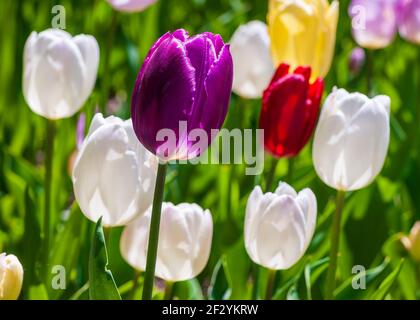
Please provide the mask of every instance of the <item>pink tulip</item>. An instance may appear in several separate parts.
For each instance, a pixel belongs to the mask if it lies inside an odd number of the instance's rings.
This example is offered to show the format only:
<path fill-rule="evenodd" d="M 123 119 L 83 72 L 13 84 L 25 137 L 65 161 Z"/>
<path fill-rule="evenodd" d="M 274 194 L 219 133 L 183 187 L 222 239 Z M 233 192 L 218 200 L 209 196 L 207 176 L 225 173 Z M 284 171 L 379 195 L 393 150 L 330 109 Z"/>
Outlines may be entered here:
<path fill-rule="evenodd" d="M 138 12 L 143 10 L 149 6 L 157 1 L 158 0 L 107 0 L 110 5 L 116 10 L 126 12 Z"/>
<path fill-rule="evenodd" d="M 402 37 L 408 41 L 418 44 L 420 44 L 420 0 L 400 0 L 399 7 L 400 5 L 399 11 L 400 15 L 398 20 L 398 24 L 399 32 Z"/>

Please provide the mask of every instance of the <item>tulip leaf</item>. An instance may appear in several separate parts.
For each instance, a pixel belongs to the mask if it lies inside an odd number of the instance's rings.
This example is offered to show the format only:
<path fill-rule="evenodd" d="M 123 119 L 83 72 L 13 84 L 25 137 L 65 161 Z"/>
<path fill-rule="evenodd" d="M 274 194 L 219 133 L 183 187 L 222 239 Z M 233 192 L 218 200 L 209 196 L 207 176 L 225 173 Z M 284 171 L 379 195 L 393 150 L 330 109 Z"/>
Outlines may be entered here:
<path fill-rule="evenodd" d="M 52 245 L 49 263 L 51 267 L 59 266 L 63 268 L 63 270 L 72 270 L 77 258 L 83 238 L 80 236 L 85 233 L 83 232 L 85 226 L 83 217 L 76 203 L 74 204 L 70 212 L 70 216 L 65 223 L 63 228 L 57 235 L 53 244 Z M 57 283 L 54 287 L 52 285 L 48 287 L 51 298 L 56 300 L 64 292 L 69 282 L 69 276 L 67 276 L 63 279 L 60 279 L 59 269 L 51 269 L 48 273 L 48 283 Z M 57 281 L 64 281 L 65 285 L 61 286 Z"/>
<path fill-rule="evenodd" d="M 24 284 L 25 288 L 34 284 L 39 284 L 39 270 L 38 260 L 40 251 L 38 250 L 41 246 L 41 230 L 39 221 L 37 215 L 36 207 L 32 193 L 29 187 L 26 187 L 25 192 L 25 202 L 24 235 L 23 244 L 25 248 L 33 248 L 30 250 L 25 250 L 24 259 L 23 261 L 24 269 L 28 271 L 25 272 L 25 280 Z"/>
<path fill-rule="evenodd" d="M 393 270 L 384 280 L 379 287 L 379 289 L 375 291 L 375 292 L 371 298 L 373 300 L 381 300 L 385 299 L 391 288 L 395 282 L 401 270 L 404 263 L 404 259 L 401 259 L 396 269 Z"/>
<path fill-rule="evenodd" d="M 416 282 L 411 280 L 416 278 L 416 270 L 417 266 L 410 260 L 406 260 L 398 277 L 400 288 L 402 292 L 406 299 L 412 300 L 416 300 Z M 400 262 L 402 257 L 406 254 L 406 250 L 403 246 L 401 242 L 402 234 L 395 234 L 390 237 L 386 242 L 383 247 L 383 254 L 391 258 L 391 264 L 393 268 L 397 268 Z"/>
<path fill-rule="evenodd" d="M 39 284 L 37 285 L 36 285 L 29 287 L 28 294 L 28 299 L 31 300 L 47 300 L 49 299 L 48 294 L 46 288 L 44 284 Z"/>
<path fill-rule="evenodd" d="M 106 249 L 105 239 L 102 226 L 102 216 L 98 221 L 96 225 L 90 251 L 89 264 L 89 296 L 90 300 L 121 300 L 121 297 L 119 293 L 115 282 L 111 272 L 107 267 L 108 263 L 108 257 Z"/>
<path fill-rule="evenodd" d="M 365 277 L 364 280 L 366 288 L 381 276 L 386 269 L 389 264 L 389 260 L 385 259 L 383 263 L 376 267 L 371 269 L 367 270 L 363 273 L 354 274 L 345 281 L 335 290 L 334 295 L 337 300 L 348 300 L 361 299 L 366 296 L 366 289 L 362 289 L 357 290 L 353 288 L 353 284 L 358 281 L 360 277 Z"/>
<path fill-rule="evenodd" d="M 203 293 L 200 284 L 198 280 L 194 278 L 194 279 L 189 280 L 180 282 L 177 282 L 175 287 L 174 290 L 174 297 L 175 297 L 181 300 L 203 300 Z"/>
<path fill-rule="evenodd" d="M 226 300 L 230 298 L 232 292 L 231 287 L 231 279 L 228 273 L 227 265 L 225 256 L 222 256 L 216 265 L 212 275 L 210 285 L 208 291 L 208 296 L 210 300 Z"/>

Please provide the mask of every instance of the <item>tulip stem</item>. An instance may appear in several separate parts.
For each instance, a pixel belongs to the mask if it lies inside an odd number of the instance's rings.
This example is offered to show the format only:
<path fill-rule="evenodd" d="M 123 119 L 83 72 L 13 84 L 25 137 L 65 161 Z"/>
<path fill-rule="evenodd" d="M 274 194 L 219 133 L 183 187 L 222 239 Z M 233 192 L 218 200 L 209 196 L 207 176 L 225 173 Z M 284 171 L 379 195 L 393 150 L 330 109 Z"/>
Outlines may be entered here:
<path fill-rule="evenodd" d="M 166 281 L 165 286 L 164 299 L 162 300 L 172 300 L 173 298 L 173 293 L 174 285 L 175 283 L 170 281 Z"/>
<path fill-rule="evenodd" d="M 166 163 L 159 163 L 153 200 L 151 221 L 150 225 L 148 245 L 146 267 L 144 279 L 144 283 L 142 297 L 143 300 L 151 300 L 152 296 L 154 280 L 155 269 L 157 254 L 159 233 L 161 213 L 161 210 L 163 198 L 165 181 L 167 165 Z"/>
<path fill-rule="evenodd" d="M 276 270 L 270 270 L 272 269 L 268 270 L 268 277 L 266 290 L 266 294 L 265 299 L 267 300 L 271 300 L 273 294 L 275 283 L 276 274 Z"/>
<path fill-rule="evenodd" d="M 107 107 L 109 95 L 110 79 L 111 77 L 109 73 L 110 65 L 110 58 L 111 54 L 117 26 L 118 14 L 116 10 L 113 10 L 111 24 L 109 30 L 108 38 L 106 43 L 106 47 L 104 60 L 103 79 L 104 79 L 102 89 L 102 97 L 103 101 L 100 107 L 102 114 L 105 116 L 107 112 Z"/>
<path fill-rule="evenodd" d="M 44 274 L 48 275 L 47 269 L 49 257 L 50 226 L 51 200 L 51 186 L 52 182 L 53 160 L 54 143 L 55 131 L 55 122 L 52 120 L 47 120 L 46 127 L 46 133 L 45 156 L 45 174 L 44 207 L 44 214 L 43 227 L 44 239 L 43 250 Z"/>
<path fill-rule="evenodd" d="M 294 170 L 295 159 L 296 158 L 292 157 L 288 159 L 288 170 L 286 178 L 286 182 L 289 184 L 293 183 L 292 182 Z"/>
<path fill-rule="evenodd" d="M 373 86 L 373 51 L 369 49 L 367 50 L 366 59 L 366 75 L 367 93 L 368 97 L 372 92 Z"/>
<path fill-rule="evenodd" d="M 132 286 L 129 297 L 130 297 L 130 300 L 134 300 L 135 296 L 135 293 L 138 287 L 139 279 L 141 274 L 138 270 L 134 270 L 134 274 L 132 282 Z"/>
<path fill-rule="evenodd" d="M 337 191 L 336 206 L 336 211 L 333 218 L 333 223 L 331 236 L 331 240 L 330 257 L 327 275 L 326 299 L 330 300 L 334 300 L 334 294 L 336 276 L 337 262 L 337 258 L 339 246 L 340 235 L 341 225 L 341 221 L 344 204 L 345 196 L 345 192 L 339 190 Z"/>
<path fill-rule="evenodd" d="M 267 175 L 266 182 L 266 192 L 269 192 L 271 189 L 275 176 L 276 169 L 278 164 L 278 160 L 274 158 L 272 159 L 271 160 L 270 167 Z"/>
<path fill-rule="evenodd" d="M 260 268 L 258 264 L 254 263 L 252 264 L 253 278 L 253 283 L 252 298 L 253 300 L 257 300 L 259 298 L 259 294 L 260 276 Z"/>

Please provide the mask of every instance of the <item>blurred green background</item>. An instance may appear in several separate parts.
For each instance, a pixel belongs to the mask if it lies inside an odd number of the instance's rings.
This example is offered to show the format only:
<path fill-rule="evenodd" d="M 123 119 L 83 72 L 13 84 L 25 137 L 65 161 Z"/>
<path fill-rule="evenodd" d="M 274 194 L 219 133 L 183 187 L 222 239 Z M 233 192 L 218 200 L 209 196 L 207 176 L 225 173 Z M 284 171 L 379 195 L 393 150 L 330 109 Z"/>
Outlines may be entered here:
<path fill-rule="evenodd" d="M 25 273 L 24 289 L 21 298 L 86 299 L 87 263 L 94 224 L 90 222 L 81 214 L 74 201 L 69 173 L 69 161 L 76 147 L 75 129 L 78 116 L 58 121 L 54 168 L 52 229 L 54 233 L 50 255 L 50 265 L 65 265 L 67 272 L 67 289 L 55 290 L 43 287 L 38 279 L 44 267 L 39 264 L 40 229 L 42 224 L 45 120 L 30 111 L 23 98 L 21 87 L 23 46 L 31 31 L 41 31 L 50 27 L 52 18 L 51 8 L 58 3 L 66 8 L 66 30 L 72 34 L 86 33 L 94 35 L 100 45 L 101 59 L 95 90 L 81 111 L 86 113 L 88 123 L 96 109 L 106 105 L 108 112 L 128 119 L 131 93 L 137 73 L 148 50 L 155 40 L 167 31 L 185 27 L 191 34 L 206 31 L 220 33 L 227 42 L 239 25 L 253 19 L 265 21 L 268 1 L 258 0 L 160 0 L 143 12 L 131 14 L 117 13 L 103 0 L 0 0 L 0 7 L 0 146 L 0 251 L 17 255 L 24 265 Z M 344 217 L 345 226 L 342 238 L 338 274 L 341 285 L 336 292 L 340 299 L 378 298 L 407 299 L 420 299 L 420 268 L 405 253 L 399 239 L 401 233 L 408 233 L 415 221 L 420 219 L 420 48 L 397 38 L 389 48 L 372 53 L 374 92 L 388 95 L 392 98 L 391 144 L 383 172 L 370 187 L 347 195 Z M 245 165 L 180 165 L 171 166 L 167 181 L 165 200 L 175 202 L 194 202 L 211 210 L 215 224 L 211 259 L 198 279 L 175 284 L 175 295 L 181 298 L 248 299 L 252 297 L 251 277 L 256 270 L 245 252 L 242 235 L 245 206 L 249 193 L 261 178 L 244 175 Z M 335 191 L 325 186 L 313 170 L 310 143 L 296 159 L 294 179 L 288 182 L 298 190 L 309 186 L 318 198 L 318 228 L 308 252 L 295 267 L 277 274 L 275 299 L 317 299 L 323 296 L 329 246 L 329 231 L 334 210 Z M 356 76 L 348 71 L 348 57 L 355 45 L 350 32 L 350 22 L 347 12 L 349 1 L 340 1 L 340 13 L 335 56 L 329 75 L 325 80 L 327 93 L 335 86 L 367 93 L 366 67 Z M 109 266 L 124 298 L 129 298 L 134 271 L 121 258 L 119 251 L 120 228 L 109 230 Z M 256 128 L 261 100 L 244 100 L 233 94 L 225 127 Z M 368 268 L 367 290 L 351 289 L 352 268 L 355 264 Z M 281 159 L 276 174 L 276 183 L 286 176 L 287 162 Z M 259 297 L 264 290 L 266 272 L 260 269 Z M 141 283 L 133 297 L 140 297 Z M 399 270 L 401 257 L 406 258 Z M 273 160 L 266 156 L 267 166 Z"/>

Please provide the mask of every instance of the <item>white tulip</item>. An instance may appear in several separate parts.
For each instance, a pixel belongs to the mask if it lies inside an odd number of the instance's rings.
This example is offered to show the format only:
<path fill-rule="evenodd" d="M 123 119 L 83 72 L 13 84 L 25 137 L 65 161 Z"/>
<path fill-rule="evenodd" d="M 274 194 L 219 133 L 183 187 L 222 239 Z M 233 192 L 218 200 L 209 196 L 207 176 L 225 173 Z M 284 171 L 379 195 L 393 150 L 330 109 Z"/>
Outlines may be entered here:
<path fill-rule="evenodd" d="M 24 54 L 23 91 L 25 99 L 32 111 L 48 119 L 59 119 L 69 117 L 75 114 L 83 105 L 92 91 L 96 80 L 99 61 L 99 47 L 95 37 L 88 35 L 78 35 L 74 37 L 62 30 L 56 29 L 49 29 L 40 33 L 32 32 L 25 45 Z"/>
<path fill-rule="evenodd" d="M 155 274 L 158 277 L 168 281 L 181 281 L 194 278 L 202 271 L 207 263 L 210 253 L 213 229 L 212 217 L 209 210 L 204 210 L 196 204 L 190 204 L 184 203 L 177 205 L 170 203 L 163 203 L 162 207 L 156 267 Z M 120 247 L 122 255 L 127 262 L 134 268 L 138 270 L 144 271 L 146 265 L 147 247 L 149 234 L 152 206 L 147 211 L 147 212 L 125 227 L 121 237 Z"/>
<path fill-rule="evenodd" d="M 103 226 L 118 226 L 125 225 L 147 209 L 152 202 L 157 172 L 157 158 L 143 147 L 137 139 L 134 132 L 131 119 L 125 121 L 113 116 L 104 119 L 101 113 L 97 113 L 93 119 L 88 134 L 83 143 L 74 165 L 73 176 L 73 183 L 75 196 L 81 210 L 87 218 L 95 222 L 102 216 Z"/>
<path fill-rule="evenodd" d="M 382 169 L 387 153 L 390 137 L 390 98 L 382 95 L 371 99 L 360 93 L 349 93 L 343 89 L 335 89 L 326 99 L 315 133 L 313 147 L 313 158 L 315 169 L 319 177 L 330 187 L 343 191 L 350 191 L 364 188 L 372 182 Z"/>
<path fill-rule="evenodd" d="M 248 254 L 254 262 L 267 268 L 273 270 L 287 269 L 294 265 L 304 254 L 313 236 L 316 224 L 317 208 L 317 204 L 316 197 L 310 189 L 304 189 L 297 194 L 295 190 L 286 183 L 280 183 L 274 194 L 270 192 L 264 194 L 259 186 L 255 187 L 250 196 L 247 203 L 244 231 L 245 246 Z"/>
<path fill-rule="evenodd" d="M 21 291 L 23 280 L 24 273 L 23 268 L 20 262 L 16 256 L 12 255 L 6 255 L 5 253 L 1 253 L 0 256 L 0 300 L 16 300 L 19 296 Z"/>
<path fill-rule="evenodd" d="M 270 49 L 270 40 L 268 35 L 267 26 L 263 22 L 257 21 L 251 21 L 244 25 L 241 25 L 235 32 L 230 42 L 230 48 L 233 60 L 234 70 L 233 91 L 240 96 L 247 98 L 260 98 L 268 85 L 274 73 L 274 67 L 271 56 Z"/>

